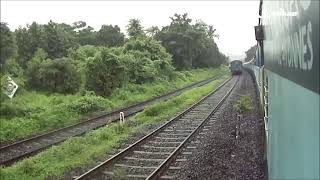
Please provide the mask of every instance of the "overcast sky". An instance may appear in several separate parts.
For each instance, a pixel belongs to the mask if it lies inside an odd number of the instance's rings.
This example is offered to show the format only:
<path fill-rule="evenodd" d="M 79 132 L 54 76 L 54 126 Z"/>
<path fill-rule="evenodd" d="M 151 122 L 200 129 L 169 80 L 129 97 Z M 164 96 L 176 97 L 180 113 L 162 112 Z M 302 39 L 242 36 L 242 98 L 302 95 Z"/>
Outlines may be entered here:
<path fill-rule="evenodd" d="M 222 52 L 228 55 L 244 55 L 244 52 L 251 46 L 255 44 L 254 27 L 258 21 L 258 9 L 259 1 L 249 1 L 1 1 L 1 22 L 7 22 L 12 31 L 20 25 L 24 26 L 28 23 L 35 21 L 41 24 L 47 23 L 51 18 L 54 22 L 71 24 L 76 21 L 84 21 L 89 25 L 95 28 L 95 30 L 99 30 L 102 24 L 108 24 L 119 25 L 122 31 L 124 31 L 129 19 L 134 18 L 140 19 L 144 27 L 157 26 L 164 26 L 170 23 L 169 17 L 176 13 L 188 13 L 190 18 L 194 19 L 201 19 L 206 23 L 212 25 L 216 28 L 220 38 L 216 40 L 219 47 Z"/>

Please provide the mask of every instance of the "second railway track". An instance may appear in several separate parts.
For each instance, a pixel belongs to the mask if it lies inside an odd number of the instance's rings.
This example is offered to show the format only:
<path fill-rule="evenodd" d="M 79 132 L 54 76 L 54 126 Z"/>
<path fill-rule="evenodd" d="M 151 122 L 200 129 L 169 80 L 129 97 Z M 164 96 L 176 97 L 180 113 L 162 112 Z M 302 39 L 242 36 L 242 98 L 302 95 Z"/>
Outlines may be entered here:
<path fill-rule="evenodd" d="M 212 81 L 222 76 L 220 75 L 201 81 L 191 84 L 182 88 L 154 98 L 149 99 L 145 101 L 123 108 L 106 113 L 94 118 L 66 127 L 36 136 L 6 145 L 1 145 L 0 150 L 0 165 L 6 166 L 10 165 L 15 162 L 24 158 L 34 155 L 39 152 L 51 146 L 64 141 L 69 137 L 78 136 L 83 134 L 89 131 L 100 127 L 119 118 L 119 113 L 122 112 L 127 116 L 133 115 L 143 110 L 145 106 L 149 105 L 155 102 L 162 100 L 166 100 L 181 93 L 186 90 L 195 87 L 201 86 L 207 84 Z"/>
<path fill-rule="evenodd" d="M 215 113 L 232 91 L 236 85 L 239 79 L 238 77 L 231 78 L 221 85 L 218 88 L 186 110 L 170 120 L 152 132 L 110 158 L 75 179 L 79 180 L 86 179 L 118 179 L 116 171 L 120 170 L 128 179 L 159 179 L 166 178 L 168 177 L 161 176 L 171 163 L 176 158 L 180 151 L 188 141 L 192 137 L 196 134 L 202 125 Z"/>

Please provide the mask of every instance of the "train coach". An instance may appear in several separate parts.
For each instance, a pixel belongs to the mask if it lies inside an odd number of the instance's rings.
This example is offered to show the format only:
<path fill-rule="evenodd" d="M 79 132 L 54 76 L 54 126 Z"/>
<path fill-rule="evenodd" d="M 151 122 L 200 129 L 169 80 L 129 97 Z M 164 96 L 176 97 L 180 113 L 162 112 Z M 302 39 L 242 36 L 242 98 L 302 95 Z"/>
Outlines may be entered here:
<path fill-rule="evenodd" d="M 238 75 L 242 73 L 242 61 L 240 60 L 233 60 L 235 61 L 231 61 L 229 67 L 230 70 L 232 75 Z"/>
<path fill-rule="evenodd" d="M 261 109 L 264 115 L 265 133 L 265 159 L 267 163 L 267 173 L 269 179 L 320 179 L 319 174 L 319 103 L 320 105 L 319 87 L 319 0 L 313 0 L 271 1 L 266 1 L 260 0 L 259 15 L 260 15 L 258 24 L 255 28 L 255 32 L 257 43 L 256 55 L 251 61 L 244 64 L 244 68 L 250 72 L 256 83 L 257 89 L 260 99 Z"/>

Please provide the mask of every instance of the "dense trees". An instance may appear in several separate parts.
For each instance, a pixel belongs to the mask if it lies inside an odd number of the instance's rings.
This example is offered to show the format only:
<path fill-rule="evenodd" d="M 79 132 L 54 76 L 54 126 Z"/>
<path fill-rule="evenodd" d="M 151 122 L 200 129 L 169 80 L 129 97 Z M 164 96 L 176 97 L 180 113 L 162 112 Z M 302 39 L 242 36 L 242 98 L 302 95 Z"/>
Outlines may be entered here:
<path fill-rule="evenodd" d="M 0 61 L 1 71 L 5 63 L 9 58 L 13 58 L 16 54 L 16 45 L 14 41 L 14 37 L 13 34 L 8 27 L 6 23 L 2 23 L 1 21 L 0 28 L 1 35 L 0 42 Z"/>
<path fill-rule="evenodd" d="M 162 44 L 169 52 L 173 57 L 173 64 L 178 70 L 183 69 L 189 69 L 193 67 L 212 67 L 218 65 L 227 60 L 227 57 L 223 56 L 219 51 L 218 47 L 214 41 L 214 37 L 218 37 L 215 33 L 216 30 L 211 26 L 208 25 L 201 21 L 197 21 L 195 24 L 191 24 L 193 19 L 188 18 L 187 14 L 180 15 L 176 14 L 172 17 L 170 17 L 171 21 L 170 25 L 163 28 L 155 37 L 162 42 Z"/>
<path fill-rule="evenodd" d="M 185 14 L 176 14 L 171 18 L 171 23 L 167 26 L 161 28 L 154 26 L 144 29 L 139 19 L 130 19 L 127 26 L 127 39 L 118 25 L 102 25 L 100 29 L 96 31 L 84 21 L 78 21 L 71 25 L 50 21 L 46 24 L 39 24 L 35 22 L 25 27 L 20 27 L 13 32 L 8 27 L 7 23 L 1 23 L 1 75 L 9 75 L 19 82 L 27 82 L 27 88 L 62 93 L 74 93 L 81 89 L 94 91 L 101 96 L 109 96 L 115 88 L 121 87 L 127 83 L 139 83 L 151 82 L 159 79 L 166 80 L 174 75 L 174 69 L 181 70 L 200 67 L 214 67 L 224 63 L 228 58 L 220 52 L 215 40 L 218 36 L 214 28 L 199 20 L 194 22 Z"/>
<path fill-rule="evenodd" d="M 86 72 L 87 80 L 86 86 L 89 90 L 93 90 L 98 94 L 103 96 L 107 96 L 111 94 L 112 90 L 123 85 L 126 79 L 125 68 L 121 60 L 117 55 L 113 53 L 112 49 L 103 48 L 92 60 L 87 63 L 87 68 Z"/>
<path fill-rule="evenodd" d="M 31 61 L 29 61 L 26 69 L 27 79 L 28 85 L 34 89 L 52 91 L 50 92 L 70 93 L 77 92 L 81 84 L 80 75 L 77 71 L 75 65 L 72 64 L 72 60 L 69 58 L 60 58 L 52 60 L 48 58 L 46 53 L 42 49 L 38 49 Z"/>
<path fill-rule="evenodd" d="M 116 24 L 115 26 L 109 25 L 102 25 L 101 29 L 97 32 L 97 44 L 100 45 L 108 47 L 119 46 L 123 45 L 124 41 L 124 35 L 125 34 L 121 33 L 120 29 Z"/>
<path fill-rule="evenodd" d="M 246 55 L 245 62 L 248 62 L 249 61 L 255 56 L 257 45 L 255 45 L 251 47 L 245 52 Z"/>
<path fill-rule="evenodd" d="M 161 46 L 159 42 L 153 39 L 149 38 L 138 38 L 136 39 L 130 39 L 124 46 L 124 52 L 127 59 L 126 63 L 130 65 L 128 69 L 129 76 L 130 82 L 141 83 L 148 82 L 158 79 L 169 77 L 174 69 L 171 62 L 171 55 L 166 52 L 165 48 Z"/>
<path fill-rule="evenodd" d="M 46 43 L 43 48 L 44 48 L 50 58 L 58 58 L 63 56 L 66 49 L 65 50 L 66 43 L 65 45 L 64 39 L 66 39 L 69 37 L 62 37 L 62 32 L 58 31 L 60 30 L 58 24 L 55 23 L 51 21 L 46 25 L 44 25 L 44 30 L 46 34 L 46 35 L 45 39 Z M 63 28 L 66 30 L 67 30 L 67 28 Z"/>

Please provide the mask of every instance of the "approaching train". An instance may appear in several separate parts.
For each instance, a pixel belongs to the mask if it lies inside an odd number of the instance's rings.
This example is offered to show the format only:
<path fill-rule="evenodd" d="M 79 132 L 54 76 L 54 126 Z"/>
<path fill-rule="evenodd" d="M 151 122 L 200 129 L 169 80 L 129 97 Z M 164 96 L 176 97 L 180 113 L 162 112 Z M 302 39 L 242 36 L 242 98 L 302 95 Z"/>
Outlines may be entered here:
<path fill-rule="evenodd" d="M 232 75 L 237 75 L 242 73 L 242 61 L 238 60 L 233 60 L 235 61 L 231 61 L 229 67 L 230 70 Z"/>
<path fill-rule="evenodd" d="M 320 101 L 319 86 L 319 0 L 264 1 L 260 0 L 259 16 L 259 22 L 255 29 L 257 44 L 256 57 L 249 62 L 243 65 L 252 75 L 255 79 L 264 116 L 265 130 L 265 156 L 268 164 L 267 169 L 269 179 L 293 179 L 297 180 L 314 179 L 320 179 L 319 172 L 319 102 Z"/>

